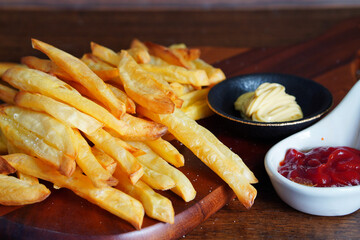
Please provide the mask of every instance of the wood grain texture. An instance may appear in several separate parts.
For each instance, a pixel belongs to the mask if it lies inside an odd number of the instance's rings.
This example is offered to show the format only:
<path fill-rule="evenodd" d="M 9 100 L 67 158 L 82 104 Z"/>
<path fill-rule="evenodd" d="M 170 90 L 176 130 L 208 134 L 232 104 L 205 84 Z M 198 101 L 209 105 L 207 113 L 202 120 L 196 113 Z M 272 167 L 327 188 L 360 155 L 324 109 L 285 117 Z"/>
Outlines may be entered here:
<path fill-rule="evenodd" d="M 199 0 L 195 1 L 191 0 L 172 0 L 168 1 L 164 0 L 0 0 L 0 7 L 8 9 L 75 9 L 79 10 L 90 9 L 103 9 L 112 10 L 116 9 L 121 10 L 132 10 L 136 9 L 147 10 L 162 9 L 160 10 L 197 9 L 233 9 L 239 10 L 246 9 L 256 10 L 263 9 L 295 9 L 328 8 L 335 8 L 344 7 L 348 8 L 360 6 L 359 2 L 355 0 L 344 0 L 340 1 L 336 0 L 290 0 L 286 1 L 278 0 Z"/>
<path fill-rule="evenodd" d="M 273 71 L 292 73 L 312 78 L 327 87 L 333 94 L 336 105 L 356 81 L 355 75 L 358 68 L 357 50 L 360 46 L 359 37 L 359 19 L 341 23 L 325 35 L 319 37 L 335 23 L 360 14 L 358 9 L 338 11 L 327 10 L 301 11 L 228 12 L 224 11 L 210 12 L 124 12 L 86 12 L 0 11 L 0 61 L 18 61 L 22 55 L 38 54 L 30 48 L 29 37 L 36 37 L 60 47 L 78 56 L 89 49 L 89 41 L 94 40 L 116 49 L 127 47 L 133 36 L 166 44 L 184 42 L 193 46 L 206 45 L 232 47 L 251 47 L 252 51 L 218 48 L 206 48 L 204 58 L 213 61 L 222 60 L 216 65 L 223 68 L 228 76 L 250 72 Z M 185 235 L 185 239 L 305 239 L 356 239 L 360 234 L 360 215 L 359 211 L 347 216 L 339 217 L 320 217 L 304 214 L 294 210 L 281 201 L 273 189 L 263 166 L 263 160 L 267 150 L 275 143 L 245 139 L 223 124 L 219 124 L 220 119 L 214 116 L 200 123 L 212 130 L 218 138 L 240 155 L 260 180 L 260 184 L 256 185 L 258 196 L 251 210 L 245 210 L 237 200 L 231 201 L 215 214 L 210 216 L 211 212 L 202 215 L 201 219 L 209 218 L 186 235 L 187 228 L 180 228 L 177 237 Z M 96 222 L 83 218 L 84 225 L 79 226 L 81 232 L 89 230 L 93 232 L 120 228 L 119 220 L 99 209 L 83 210 L 90 204 L 67 191 L 61 189 L 60 194 L 64 194 L 65 198 L 53 199 L 34 209 L 27 207 L 0 211 L 12 220 L 12 227 L 18 227 L 17 236 L 22 237 L 26 227 L 17 225 L 15 220 L 24 219 L 29 222 L 31 213 L 44 211 L 43 216 L 30 224 L 37 224 L 41 221 L 50 221 L 50 216 L 44 213 L 56 204 L 64 212 L 55 212 L 57 218 L 67 214 L 73 216 L 79 213 Z M 57 227 L 64 228 L 69 227 L 71 223 L 63 222 Z M 80 206 L 79 212 L 71 212 L 73 206 Z M 74 201 L 69 206 L 66 202 L 68 198 Z M 303 44 L 298 43 L 315 38 Z M 194 171 L 192 179 L 197 177 Z M 131 229 L 130 225 L 122 229 Z M 80 239 L 80 235 L 75 235 L 76 239 Z M 38 240 L 40 235 L 34 235 Z M 228 59 L 224 60 L 224 53 Z"/>

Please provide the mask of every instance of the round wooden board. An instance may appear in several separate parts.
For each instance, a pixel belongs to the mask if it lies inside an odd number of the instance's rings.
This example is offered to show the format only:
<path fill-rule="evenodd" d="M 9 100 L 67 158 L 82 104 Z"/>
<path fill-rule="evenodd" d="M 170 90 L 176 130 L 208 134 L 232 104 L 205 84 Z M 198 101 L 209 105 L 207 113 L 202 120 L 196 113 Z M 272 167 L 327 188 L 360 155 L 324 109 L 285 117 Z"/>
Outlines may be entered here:
<path fill-rule="evenodd" d="M 82 198 L 79 197 L 67 189 L 61 189 L 57 190 L 53 189 L 50 183 L 45 183 L 52 191 L 51 195 L 44 201 L 39 203 L 17 208 L 0 206 L 0 215 L 0 236 L 1 239 L 60 239 L 64 240 L 77 239 L 164 239 L 176 239 L 186 234 L 218 210 L 228 202 L 234 198 L 234 194 L 230 188 L 215 174 L 184 146 L 175 140 L 174 143 L 186 159 L 185 166 L 180 169 L 191 181 L 197 192 L 196 198 L 192 201 L 187 203 L 170 191 L 160 192 L 171 200 L 176 214 L 174 224 L 166 224 L 145 216 L 143 225 L 141 230 L 135 230 L 130 224 Z"/>

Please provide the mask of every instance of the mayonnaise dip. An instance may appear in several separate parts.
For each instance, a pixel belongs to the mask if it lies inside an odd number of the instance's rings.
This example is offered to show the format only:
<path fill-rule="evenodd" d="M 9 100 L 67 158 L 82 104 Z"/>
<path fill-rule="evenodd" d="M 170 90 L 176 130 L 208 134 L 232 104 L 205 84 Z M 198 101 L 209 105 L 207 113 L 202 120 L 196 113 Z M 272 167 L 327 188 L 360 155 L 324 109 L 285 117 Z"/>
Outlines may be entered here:
<path fill-rule="evenodd" d="M 264 122 L 281 122 L 295 120 L 299 119 L 303 117 L 302 111 L 300 107 L 296 102 L 295 97 L 287 94 L 283 85 L 276 83 L 263 83 L 253 92 L 248 92 L 243 94 L 238 98 L 234 104 L 235 105 L 235 109 L 240 111 L 242 116 L 246 119 L 255 121 Z"/>

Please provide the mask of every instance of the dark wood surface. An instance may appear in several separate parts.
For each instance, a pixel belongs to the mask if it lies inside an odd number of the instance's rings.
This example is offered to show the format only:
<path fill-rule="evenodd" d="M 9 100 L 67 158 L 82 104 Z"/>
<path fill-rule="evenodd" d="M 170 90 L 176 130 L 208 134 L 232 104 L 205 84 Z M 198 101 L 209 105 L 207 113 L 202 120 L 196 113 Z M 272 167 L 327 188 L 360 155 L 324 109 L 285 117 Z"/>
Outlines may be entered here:
<path fill-rule="evenodd" d="M 230 47 L 228 48 L 203 48 L 204 58 L 222 67 L 228 76 L 252 72 L 272 71 L 290 73 L 312 78 L 327 87 L 333 94 L 336 105 L 356 81 L 355 74 L 358 68 L 357 51 L 360 46 L 359 20 L 341 22 L 349 18 L 360 16 L 360 9 L 346 9 L 338 10 L 287 11 L 238 11 L 138 12 L 52 11 L 20 11 L 6 10 L 0 11 L 0 61 L 18 61 L 21 56 L 37 53 L 30 48 L 30 38 L 35 37 L 53 44 L 76 55 L 89 51 L 89 41 L 96 41 L 115 49 L 126 48 L 133 37 L 168 44 L 176 42 L 184 42 L 192 46 Z M 216 124 L 218 119 L 214 117 L 201 123 L 209 128 L 226 144 L 239 154 L 254 172 L 261 182 L 257 186 L 258 196 L 251 210 L 245 210 L 237 200 L 232 200 L 219 211 L 202 223 L 184 237 L 188 239 L 236 239 L 240 238 L 303 239 L 315 238 L 320 239 L 354 239 L 360 236 L 360 212 L 341 217 L 320 217 L 304 214 L 292 209 L 280 200 L 272 188 L 263 166 L 263 159 L 266 152 L 275 142 L 267 142 L 245 139 L 239 134 L 234 134 L 222 124 Z M 237 48 L 250 48 L 246 52 Z M 27 211 L 18 209 L 13 214 L 19 211 Z"/>

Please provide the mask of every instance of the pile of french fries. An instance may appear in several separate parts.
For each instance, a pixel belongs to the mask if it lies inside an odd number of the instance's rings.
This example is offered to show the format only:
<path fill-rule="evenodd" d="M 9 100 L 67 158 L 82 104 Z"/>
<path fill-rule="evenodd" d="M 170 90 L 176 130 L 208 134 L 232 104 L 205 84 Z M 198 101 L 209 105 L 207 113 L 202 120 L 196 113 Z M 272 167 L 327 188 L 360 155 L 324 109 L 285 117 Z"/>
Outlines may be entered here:
<path fill-rule="evenodd" d="M 190 181 L 178 168 L 184 166 L 184 156 L 171 144 L 170 139 L 178 139 L 231 187 L 245 207 L 250 208 L 256 196 L 256 190 L 251 184 L 258 181 L 239 157 L 217 139 L 211 132 L 199 125 L 196 121 L 212 114 L 206 103 L 206 96 L 211 86 L 225 79 L 224 73 L 201 60 L 199 49 L 192 49 L 180 44 L 167 47 L 134 39 L 129 49 L 117 52 L 95 43 L 91 43 L 91 53 L 84 54 L 80 59 L 44 42 L 32 38 L 32 47 L 46 54 L 49 59 L 42 59 L 32 56 L 22 57 L 21 64 L 11 63 L 0 63 L 0 99 L 5 103 L 0 105 L 0 205 L 21 205 L 35 203 L 46 199 L 51 191 L 38 181 L 41 179 L 53 183 L 54 188 L 67 188 L 82 197 L 132 224 L 136 229 L 140 229 L 145 215 L 170 224 L 174 222 L 174 211 L 171 201 L 154 190 L 170 190 L 187 202 L 195 199 L 196 191 Z"/>

